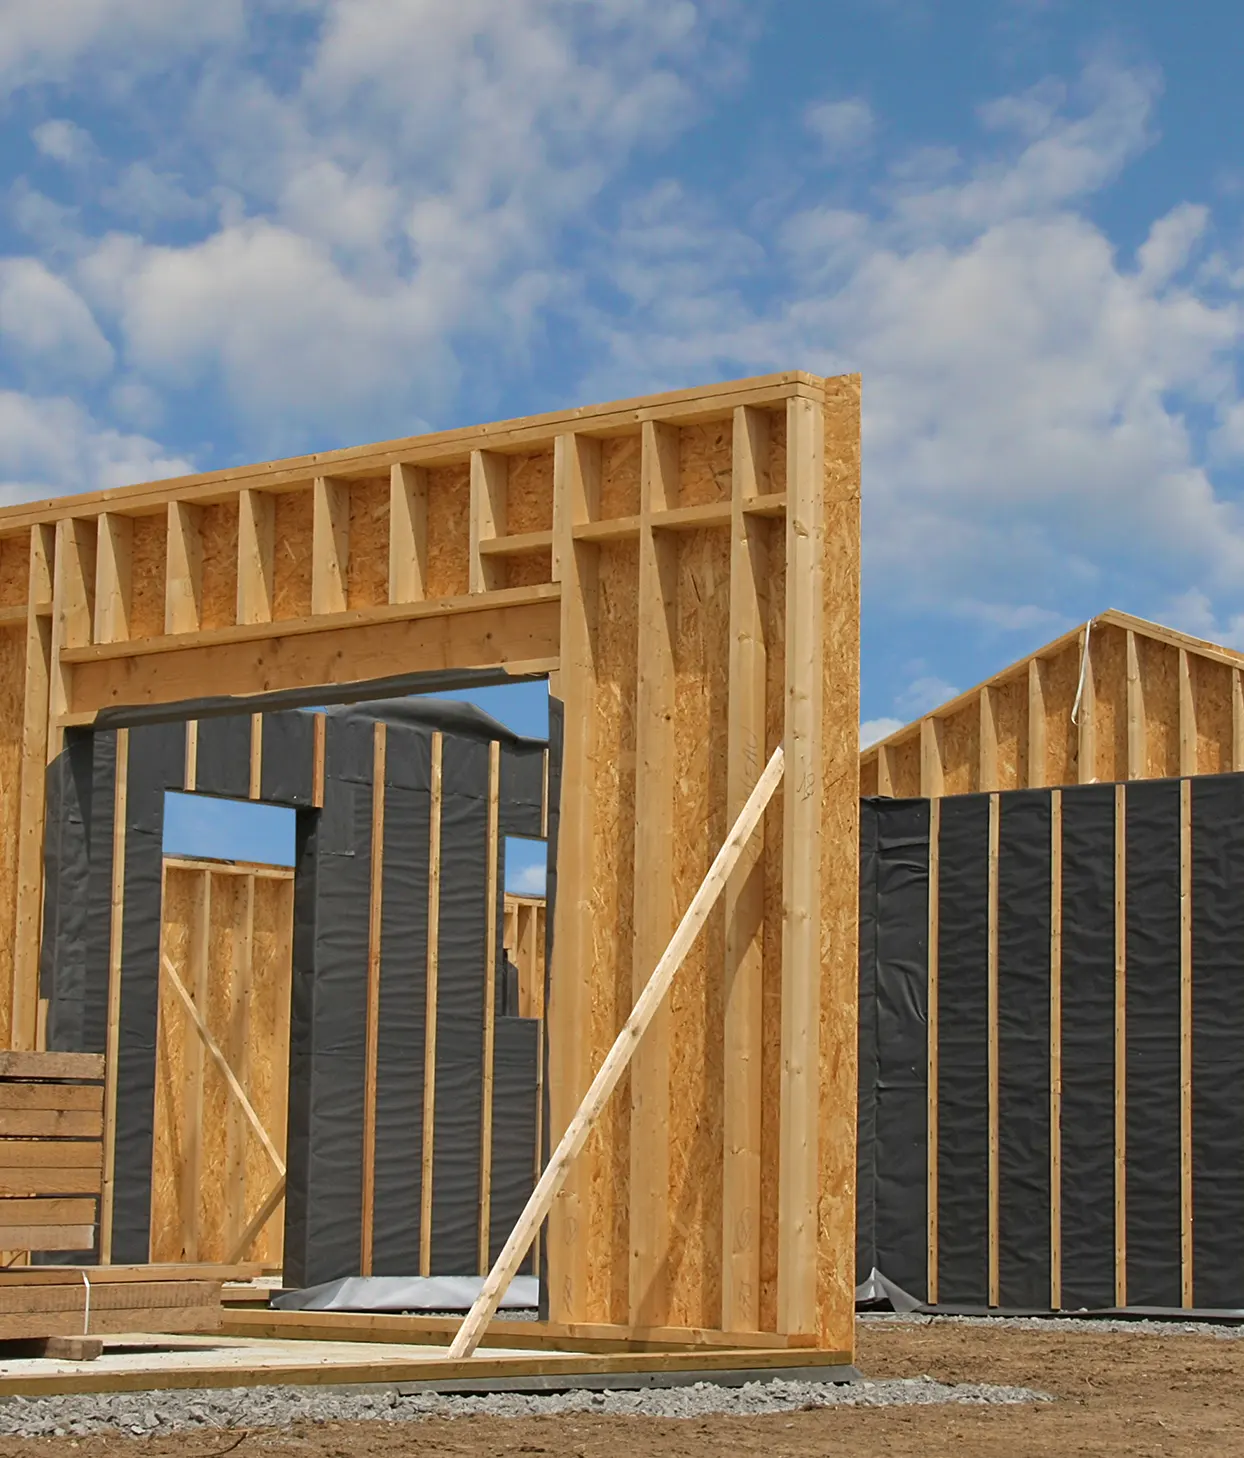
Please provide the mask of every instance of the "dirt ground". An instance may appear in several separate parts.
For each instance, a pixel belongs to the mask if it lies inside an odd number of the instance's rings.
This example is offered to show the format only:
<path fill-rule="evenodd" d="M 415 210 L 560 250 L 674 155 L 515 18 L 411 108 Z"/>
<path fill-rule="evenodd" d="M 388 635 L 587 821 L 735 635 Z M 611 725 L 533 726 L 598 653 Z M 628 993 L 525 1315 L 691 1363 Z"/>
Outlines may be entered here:
<path fill-rule="evenodd" d="M 975 1381 L 1025 1386 L 1054 1394 L 1059 1401 L 1025 1406 L 845 1408 L 743 1418 L 725 1417 L 678 1421 L 582 1416 L 509 1420 L 488 1419 L 295 1428 L 281 1434 L 210 1432 L 145 1439 L 108 1438 L 0 1440 L 0 1458 L 139 1457 L 206 1458 L 232 1450 L 241 1458 L 252 1450 L 308 1458 L 487 1458 L 493 1455 L 545 1455 L 549 1458 L 619 1458 L 633 1454 L 664 1458 L 715 1458 L 719 1454 L 806 1458 L 840 1454 L 860 1458 L 928 1458 L 945 1453 L 963 1458 L 1021 1458 L 1025 1455 L 1165 1455 L 1244 1454 L 1244 1341 L 1201 1336 L 1037 1331 L 946 1325 L 923 1326 L 866 1324 L 861 1327 L 857 1362 L 866 1375 L 878 1377 L 931 1376 L 948 1382 Z"/>

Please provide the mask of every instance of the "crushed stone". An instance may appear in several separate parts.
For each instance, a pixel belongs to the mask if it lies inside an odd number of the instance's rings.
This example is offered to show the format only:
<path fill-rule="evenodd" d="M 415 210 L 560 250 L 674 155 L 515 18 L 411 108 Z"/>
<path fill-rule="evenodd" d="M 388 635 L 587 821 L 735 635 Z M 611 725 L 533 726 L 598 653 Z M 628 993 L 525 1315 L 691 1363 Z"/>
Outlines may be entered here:
<path fill-rule="evenodd" d="M 780 1380 L 731 1388 L 704 1383 L 678 1388 L 529 1395 L 510 1393 L 473 1396 L 272 1387 L 16 1398 L 0 1404 L 0 1437 L 74 1437 L 116 1432 L 140 1437 L 203 1429 L 250 1430 L 287 1428 L 292 1425 L 367 1421 L 407 1421 L 475 1416 L 517 1418 L 579 1414 L 695 1419 L 713 1415 L 753 1416 L 841 1406 L 870 1407 L 956 1403 L 974 1405 L 1050 1402 L 1048 1395 L 1024 1388 L 970 1383 L 950 1385 L 925 1377 L 839 1384 Z"/>

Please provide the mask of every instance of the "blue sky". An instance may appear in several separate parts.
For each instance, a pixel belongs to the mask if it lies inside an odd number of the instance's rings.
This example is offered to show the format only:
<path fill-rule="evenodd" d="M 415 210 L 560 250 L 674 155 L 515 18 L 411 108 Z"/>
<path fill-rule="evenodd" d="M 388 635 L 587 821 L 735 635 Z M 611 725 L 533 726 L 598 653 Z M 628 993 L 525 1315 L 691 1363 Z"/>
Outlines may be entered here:
<path fill-rule="evenodd" d="M 9 0 L 0 32 L 0 481 L 10 501 L 790 367 L 863 372 L 865 541 L 863 716 L 872 731 L 909 718 L 1108 605 L 1244 645 L 1244 404 L 1238 366 L 1244 330 L 1244 90 L 1237 79 L 1244 15 L 1238 4 L 1089 0 L 819 0 L 215 0 Z"/>

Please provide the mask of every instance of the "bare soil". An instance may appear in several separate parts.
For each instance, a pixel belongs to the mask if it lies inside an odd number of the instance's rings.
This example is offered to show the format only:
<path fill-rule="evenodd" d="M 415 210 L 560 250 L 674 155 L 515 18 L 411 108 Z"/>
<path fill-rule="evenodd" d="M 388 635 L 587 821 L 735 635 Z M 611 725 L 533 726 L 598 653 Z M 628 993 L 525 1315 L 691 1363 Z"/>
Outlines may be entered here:
<path fill-rule="evenodd" d="M 658 1458 L 714 1458 L 720 1454 L 807 1458 L 849 1454 L 853 1458 L 927 1458 L 948 1453 L 957 1458 L 1070 1458 L 1075 1455 L 1171 1455 L 1244 1454 L 1244 1340 L 1224 1340 L 1208 1335 L 1026 1330 L 982 1326 L 879 1324 L 861 1325 L 857 1362 L 866 1375 L 879 1378 L 928 1375 L 946 1382 L 982 1382 L 1023 1386 L 1052 1394 L 1057 1401 L 1020 1406 L 840 1408 L 777 1415 L 676 1420 L 578 1416 L 307 1426 L 271 1433 L 206 1432 L 164 1437 L 0 1440 L 0 1458 L 73 1457 L 156 1458 L 206 1458 L 232 1451 L 242 1458 L 253 1449 L 308 1458 L 484 1458 L 494 1455 L 545 1455 L 549 1458 L 622 1458 L 633 1453 Z"/>

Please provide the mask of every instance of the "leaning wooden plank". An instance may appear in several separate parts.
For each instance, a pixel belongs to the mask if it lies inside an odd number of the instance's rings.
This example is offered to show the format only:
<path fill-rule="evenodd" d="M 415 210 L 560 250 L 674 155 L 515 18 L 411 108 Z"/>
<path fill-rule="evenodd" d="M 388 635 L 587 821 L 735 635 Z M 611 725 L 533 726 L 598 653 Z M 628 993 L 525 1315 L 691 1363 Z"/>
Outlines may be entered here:
<path fill-rule="evenodd" d="M 185 1008 L 203 1043 L 279 1174 L 286 1174 L 285 1164 L 206 1024 L 168 957 L 163 956 L 164 970 L 175 992 Z"/>
<path fill-rule="evenodd" d="M 671 940 L 561 1140 L 449 1351 L 453 1360 L 472 1355 L 548 1211 L 576 1155 L 581 1151 L 600 1113 L 628 1067 L 636 1047 L 664 999 L 686 955 L 713 908 L 783 776 L 784 752 L 779 744 L 678 925 Z"/>
<path fill-rule="evenodd" d="M 0 1079 L 29 1080 L 55 1080 L 66 1079 L 99 1081 L 105 1077 L 105 1061 L 103 1055 L 87 1053 L 0 1051 Z"/>

